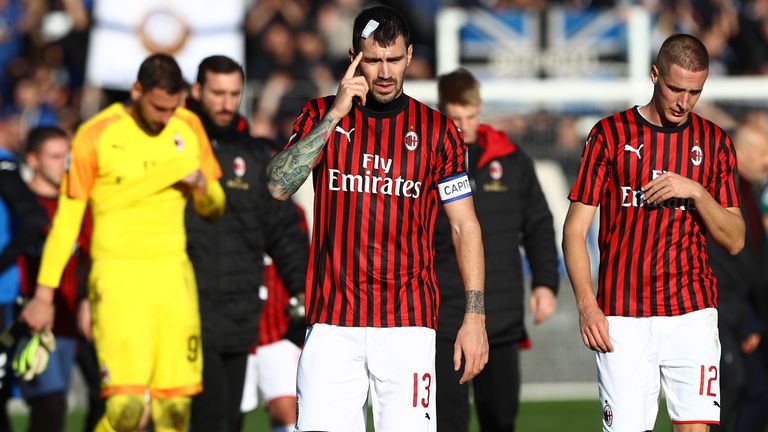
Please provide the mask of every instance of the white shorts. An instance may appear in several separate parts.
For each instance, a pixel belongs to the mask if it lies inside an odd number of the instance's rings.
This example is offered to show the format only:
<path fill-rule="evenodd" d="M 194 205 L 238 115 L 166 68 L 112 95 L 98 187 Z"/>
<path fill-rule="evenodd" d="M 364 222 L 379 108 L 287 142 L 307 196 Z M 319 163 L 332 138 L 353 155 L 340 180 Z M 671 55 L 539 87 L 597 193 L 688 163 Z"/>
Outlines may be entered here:
<path fill-rule="evenodd" d="M 272 400 L 282 397 L 296 397 L 296 379 L 298 360 L 302 350 L 291 342 L 284 339 L 267 345 L 259 346 L 256 353 L 248 356 L 244 387 L 241 403 L 241 412 L 249 412 L 258 408 L 260 400 L 266 407 Z"/>
<path fill-rule="evenodd" d="M 719 366 L 720 356 L 720 345 L 717 325 L 718 317 L 716 309 L 710 308 L 678 316 L 639 318 L 608 316 L 609 336 L 614 348 L 614 353 L 597 353 L 598 385 L 603 417 L 603 431 L 621 432 L 628 431 L 635 432 L 652 430 L 658 410 L 660 387 L 663 386 L 670 418 L 674 424 L 700 423 L 719 424 L 720 414 Z"/>
<path fill-rule="evenodd" d="M 365 432 L 366 428 L 368 395 L 370 389 L 374 426 L 376 432 L 436 432 L 435 390 L 435 330 L 422 327 L 375 328 L 369 327 L 341 327 L 315 323 L 308 329 L 304 348 L 300 358 L 297 382 L 298 394 L 297 431 Z"/>

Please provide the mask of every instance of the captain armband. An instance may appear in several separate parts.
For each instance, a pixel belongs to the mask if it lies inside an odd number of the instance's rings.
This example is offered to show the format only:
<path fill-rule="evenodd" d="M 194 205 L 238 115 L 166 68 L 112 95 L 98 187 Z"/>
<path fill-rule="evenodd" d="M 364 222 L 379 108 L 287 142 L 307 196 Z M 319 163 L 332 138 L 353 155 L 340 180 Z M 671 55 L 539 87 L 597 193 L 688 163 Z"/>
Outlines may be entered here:
<path fill-rule="evenodd" d="M 472 192 L 469 180 L 466 173 L 462 173 L 441 180 L 437 183 L 441 201 L 444 205 L 445 204 L 471 196 Z"/>

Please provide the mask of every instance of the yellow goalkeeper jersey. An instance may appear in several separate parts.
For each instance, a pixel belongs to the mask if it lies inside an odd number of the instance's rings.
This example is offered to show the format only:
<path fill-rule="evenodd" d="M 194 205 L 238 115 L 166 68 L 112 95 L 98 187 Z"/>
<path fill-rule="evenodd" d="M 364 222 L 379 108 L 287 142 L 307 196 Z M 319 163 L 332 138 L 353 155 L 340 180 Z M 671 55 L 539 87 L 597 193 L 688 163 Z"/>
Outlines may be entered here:
<path fill-rule="evenodd" d="M 186 238 L 184 216 L 188 189 L 179 186 L 178 182 L 199 167 L 205 177 L 207 188 L 205 200 L 214 214 L 222 214 L 224 205 L 224 195 L 218 182 L 221 172 L 201 122 L 195 114 L 183 108 L 178 108 L 162 132 L 155 136 L 146 135 L 121 104 L 117 103 L 106 108 L 81 126 L 74 137 L 58 210 L 45 249 L 38 282 L 48 286 L 58 286 L 60 254 L 69 249 L 72 225 L 79 225 L 82 215 L 79 210 L 89 203 L 93 214 L 93 231 L 91 254 L 94 259 L 109 258 L 148 259 L 186 255 Z"/>

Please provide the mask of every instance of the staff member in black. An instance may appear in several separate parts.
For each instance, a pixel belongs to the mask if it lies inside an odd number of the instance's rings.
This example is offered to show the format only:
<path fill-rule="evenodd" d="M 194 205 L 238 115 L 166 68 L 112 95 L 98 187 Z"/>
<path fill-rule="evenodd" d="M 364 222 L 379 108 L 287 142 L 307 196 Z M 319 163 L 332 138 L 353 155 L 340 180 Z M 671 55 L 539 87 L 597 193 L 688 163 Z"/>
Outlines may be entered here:
<path fill-rule="evenodd" d="M 295 296 L 303 295 L 308 255 L 306 236 L 300 228 L 298 214 L 293 203 L 276 201 L 269 196 L 266 186 L 266 166 L 269 161 L 269 148 L 266 140 L 250 137 L 248 122 L 238 112 L 244 75 L 240 65 L 226 56 L 211 56 L 201 62 L 188 107 L 200 116 L 224 175 L 220 180 L 227 199 L 224 216 L 213 224 L 194 217 L 190 208 L 187 217 L 188 253 L 195 269 L 199 294 L 203 347 L 203 392 L 193 400 L 190 432 L 224 432 L 240 430 L 240 404 L 249 349 L 256 340 L 261 306 L 260 287 L 262 283 L 263 253 L 268 253 L 273 259 L 279 273 L 290 293 Z"/>
<path fill-rule="evenodd" d="M 557 258 L 552 217 L 535 174 L 531 158 L 509 141 L 505 134 L 479 122 L 482 104 L 478 82 L 468 71 L 460 69 L 439 78 L 439 108 L 455 121 L 468 145 L 469 174 L 474 196 L 476 213 L 482 229 L 486 270 L 486 322 L 490 348 L 489 361 L 484 370 L 472 381 L 475 403 L 482 430 L 498 432 L 513 431 L 518 408 L 520 382 L 518 346 L 527 340 L 524 322 L 522 258 L 519 249 L 521 241 L 532 271 L 532 289 L 530 309 L 536 324 L 548 319 L 556 309 L 556 296 L 558 285 Z M 451 241 L 451 234 L 445 213 L 438 214 L 435 230 L 435 264 L 440 295 L 436 357 L 438 432 L 467 432 L 469 424 L 469 386 L 459 384 L 460 371 L 455 371 L 453 357 L 455 336 L 464 315 L 461 281 Z"/>

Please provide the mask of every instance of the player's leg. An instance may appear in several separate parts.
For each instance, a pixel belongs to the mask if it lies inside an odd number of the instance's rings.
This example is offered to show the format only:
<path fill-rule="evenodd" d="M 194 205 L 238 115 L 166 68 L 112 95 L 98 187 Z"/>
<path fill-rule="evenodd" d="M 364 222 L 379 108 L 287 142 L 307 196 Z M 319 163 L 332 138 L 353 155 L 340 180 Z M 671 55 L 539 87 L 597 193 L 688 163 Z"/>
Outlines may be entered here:
<path fill-rule="evenodd" d="M 151 412 L 154 429 L 157 432 L 186 432 L 190 423 L 191 403 L 191 397 L 177 397 L 173 398 L 153 398 L 151 402 Z"/>
<path fill-rule="evenodd" d="M 364 432 L 367 410 L 366 403 L 369 385 L 366 367 L 365 340 L 365 328 L 353 327 L 341 327 L 322 324 L 315 324 L 309 328 L 304 348 L 300 357 L 297 376 L 297 431 Z"/>
<path fill-rule="evenodd" d="M 67 407 L 67 392 L 69 388 L 71 374 L 75 356 L 75 340 L 67 337 L 56 337 L 56 350 L 51 353 L 46 370 L 31 381 L 19 381 L 22 393 L 30 408 L 30 421 L 27 432 L 47 432 L 64 431 Z"/>
<path fill-rule="evenodd" d="M 190 432 L 201 432 L 213 430 L 219 430 L 226 431 L 226 406 L 223 395 L 227 393 L 227 382 L 220 353 L 211 347 L 205 346 L 202 351 L 203 355 L 203 392 L 196 395 L 192 398 Z"/>
<path fill-rule="evenodd" d="M 87 405 L 86 418 L 83 427 L 83 432 L 91 432 L 105 412 L 104 400 L 100 397 L 100 378 L 98 362 L 96 352 L 93 343 L 86 340 L 81 336 L 78 341 L 76 360 L 85 382 L 87 390 Z"/>
<path fill-rule="evenodd" d="M 259 347 L 258 374 L 259 378 L 258 384 L 259 392 L 265 401 L 267 410 L 269 414 L 273 432 L 283 432 L 292 431 L 296 421 L 296 377 L 299 357 L 302 351 L 290 341 L 284 339 L 271 344 Z"/>
<path fill-rule="evenodd" d="M 463 367 L 458 371 L 454 371 L 453 357 L 454 347 L 454 342 L 449 340 L 437 339 L 435 364 L 437 381 L 436 386 L 436 410 L 438 423 L 437 430 L 441 432 L 467 432 L 469 427 L 469 393 L 470 383 L 458 384 L 463 373 Z"/>
<path fill-rule="evenodd" d="M 679 316 L 664 318 L 664 342 L 660 349 L 662 384 L 666 393 L 668 411 L 676 432 L 696 432 L 708 430 L 708 424 L 719 424 L 720 416 L 720 345 L 717 326 L 717 312 L 713 307 Z"/>
<path fill-rule="evenodd" d="M 202 432 L 214 430 L 223 432 L 239 430 L 240 405 L 243 392 L 243 385 L 245 378 L 248 353 L 223 353 L 209 346 L 212 344 L 203 344 L 203 392 L 193 397 L 192 408 L 191 432 Z"/>
<path fill-rule="evenodd" d="M 515 423 L 518 410 L 520 385 L 519 358 L 518 347 L 515 342 L 490 347 L 489 361 L 481 373 L 473 379 L 475 403 L 482 431 L 512 432 L 515 430 Z"/>
<path fill-rule="evenodd" d="M 144 409 L 145 392 L 151 376 L 152 364 L 148 359 L 154 358 L 156 345 L 154 340 L 155 310 L 151 307 L 152 287 L 148 286 L 143 264 L 151 265 L 152 261 L 120 260 L 101 260 L 94 262 L 89 278 L 89 298 L 92 309 L 92 326 L 101 377 L 101 395 L 106 398 L 104 415 L 98 423 L 96 431 L 132 431 L 136 429 Z"/>
<path fill-rule="evenodd" d="M 153 282 L 157 292 L 155 296 L 156 302 L 157 325 L 154 330 L 157 353 L 155 357 L 154 372 L 150 381 L 150 390 L 153 421 L 162 420 L 166 431 L 174 430 L 185 431 L 190 418 L 191 398 L 202 390 L 202 376 L 203 356 L 197 295 L 197 290 L 191 265 L 187 259 L 155 260 L 154 269 L 163 272 L 156 274 Z M 161 411 L 155 412 L 156 405 Z"/>
<path fill-rule="evenodd" d="M 244 380 L 243 391 L 240 407 L 241 414 L 241 419 L 246 414 L 257 409 L 259 404 L 258 383 L 258 352 L 248 355 L 245 378 Z"/>
<path fill-rule="evenodd" d="M 132 432 L 136 430 L 141 420 L 144 409 L 144 396 L 135 394 L 113 394 L 106 399 L 105 406 L 105 413 L 94 430 L 94 432 Z"/>
<path fill-rule="evenodd" d="M 602 427 L 604 432 L 648 431 L 653 429 L 658 409 L 660 387 L 659 380 L 658 348 L 652 332 L 653 318 L 636 318 L 608 316 L 609 336 L 614 349 L 613 353 L 596 353 L 598 376 L 599 395 L 602 413 Z"/>
<path fill-rule="evenodd" d="M 435 330 L 422 327 L 400 327 L 398 328 L 367 328 L 366 346 L 371 385 L 371 395 L 373 410 L 374 429 L 378 432 L 421 431 L 435 432 L 437 422 L 435 404 Z"/>

